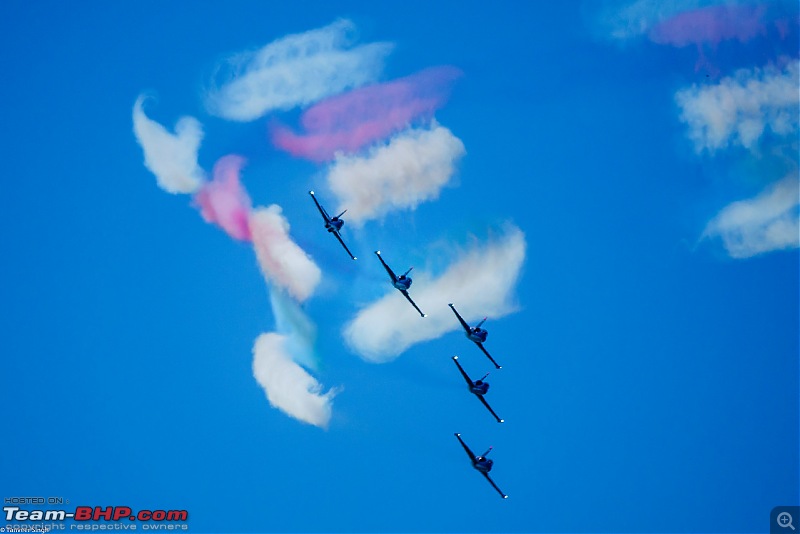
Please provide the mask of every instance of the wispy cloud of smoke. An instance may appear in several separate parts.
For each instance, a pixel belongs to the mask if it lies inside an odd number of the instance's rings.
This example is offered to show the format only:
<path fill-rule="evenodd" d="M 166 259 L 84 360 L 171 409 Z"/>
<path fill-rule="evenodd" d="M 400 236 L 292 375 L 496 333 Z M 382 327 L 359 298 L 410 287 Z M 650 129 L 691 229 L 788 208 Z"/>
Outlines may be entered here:
<path fill-rule="evenodd" d="M 207 181 L 197 163 L 197 151 L 203 135 L 199 123 L 190 117 L 181 118 L 173 135 L 143 114 L 141 96 L 134 106 L 133 117 L 135 134 L 145 153 L 145 165 L 156 175 L 160 188 L 173 193 L 195 193 L 195 201 L 205 221 L 219 225 L 231 238 L 248 241 L 252 239 L 257 258 L 270 288 L 270 299 L 278 332 L 263 334 L 256 340 L 253 350 L 253 375 L 265 391 L 270 404 L 294 418 L 326 429 L 331 416 L 333 398 L 338 390 L 322 391 L 321 385 L 300 364 L 315 370 L 317 363 L 314 347 L 317 329 L 298 304 L 312 294 L 321 277 L 321 271 L 288 235 L 289 226 L 277 205 L 251 211 L 251 201 L 240 181 L 240 172 L 245 162 L 244 158 L 234 155 L 224 156 L 214 165 L 213 180 Z"/>
<path fill-rule="evenodd" d="M 254 249 L 260 266 L 270 288 L 270 301 L 278 332 L 264 333 L 256 340 L 253 352 L 253 374 L 265 392 L 270 404 L 292 417 L 326 429 L 331 416 L 333 398 L 342 388 L 335 388 L 323 393 L 321 384 L 303 367 L 316 370 L 318 362 L 315 350 L 316 325 L 302 310 L 300 303 L 312 295 L 321 278 L 321 270 L 289 236 L 289 226 L 278 205 L 273 205 L 267 208 L 259 208 L 252 212 L 250 219 Z"/>
<path fill-rule="evenodd" d="M 705 7 L 679 13 L 657 24 L 648 31 L 648 36 L 653 42 L 681 47 L 692 44 L 699 45 L 706 43 L 717 44 L 724 40 L 734 39 L 745 42 L 766 31 L 762 19 L 765 13 L 764 6 L 741 5 L 731 4 Z"/>
<path fill-rule="evenodd" d="M 795 57 L 788 59 L 785 54 L 796 55 L 796 45 L 779 43 L 795 33 L 797 18 L 796 3 L 713 0 L 638 0 L 619 9 L 619 3 L 612 0 L 605 12 L 599 14 L 598 19 L 613 37 L 622 41 L 644 37 L 656 43 L 678 47 L 696 45 L 700 56 L 696 69 L 705 62 L 716 77 L 719 71 L 707 64 L 703 49 L 715 50 L 722 41 L 746 43 L 761 37 L 770 37 L 770 52 L 777 60 L 763 68 L 742 69 L 714 84 L 695 84 L 676 93 L 675 100 L 680 111 L 680 120 L 687 125 L 687 135 L 698 154 L 712 154 L 730 147 L 742 147 L 750 151 L 750 158 L 781 160 L 790 159 L 797 165 L 797 133 L 800 126 L 800 75 L 800 64 Z M 798 247 L 798 193 L 796 172 L 792 175 L 767 188 L 754 198 L 733 203 L 723 209 L 706 226 L 700 240 L 720 237 L 731 258 L 747 258 L 770 251 Z"/>
<path fill-rule="evenodd" d="M 290 357 L 289 352 L 293 337 L 276 333 L 261 334 L 256 340 L 253 349 L 253 373 L 258 383 L 262 386 L 271 405 L 279 409 L 294 418 L 319 427 L 327 428 L 332 413 L 332 400 L 336 393 L 335 389 L 323 393 L 321 384 Z"/>
<path fill-rule="evenodd" d="M 429 316 L 421 319 L 403 296 L 393 289 L 387 295 L 358 312 L 354 319 L 346 325 L 343 334 L 348 344 L 365 360 L 380 363 L 392 360 L 416 343 L 437 338 L 448 332 L 462 328 L 445 303 L 454 302 L 467 321 L 486 316 L 497 318 L 515 311 L 513 292 L 524 262 L 526 250 L 524 234 L 517 227 L 509 226 L 502 238 L 469 249 L 438 278 L 430 279 L 424 275 L 415 276 L 410 293 L 416 302 Z"/>
<path fill-rule="evenodd" d="M 315 350 L 317 331 L 316 324 L 306 315 L 300 304 L 280 288 L 270 288 L 270 302 L 276 324 L 276 332 L 287 336 L 287 351 L 293 360 L 312 370 L 317 370 L 319 364 Z"/>
<path fill-rule="evenodd" d="M 746 258 L 772 251 L 800 247 L 800 180 L 795 172 L 767 188 L 754 198 L 735 202 L 727 206 L 713 219 L 709 222 L 701 238 L 720 237 L 730 256 L 734 258 Z"/>
<path fill-rule="evenodd" d="M 206 222 L 218 224 L 230 236 L 235 239 L 247 241 L 251 241 L 251 233 L 249 225 L 249 215 L 251 208 L 251 201 L 246 191 L 240 183 L 240 171 L 245 162 L 244 158 L 234 155 L 229 155 L 218 160 L 213 169 L 213 180 L 204 184 L 195 196 L 195 200 L 201 210 L 201 214 Z"/>
<path fill-rule="evenodd" d="M 193 193 L 203 184 L 205 174 L 198 164 L 197 154 L 203 136 L 202 125 L 193 117 L 181 117 L 176 124 L 174 135 L 160 124 L 148 118 L 143 111 L 144 96 L 139 96 L 133 106 L 133 123 L 135 137 L 144 151 L 145 165 L 156 177 L 160 188 L 171 193 Z"/>
<path fill-rule="evenodd" d="M 273 110 L 305 105 L 326 97 L 376 80 L 382 71 L 384 57 L 393 49 L 390 43 L 373 43 L 351 47 L 355 30 L 354 24 L 348 20 L 340 19 L 325 27 L 303 33 L 286 36 L 271 43 L 256 52 L 238 54 L 230 58 L 222 68 L 227 74 L 225 83 L 207 93 L 206 105 L 211 113 L 230 120 L 243 121 L 254 120 Z"/>
<path fill-rule="evenodd" d="M 438 198 L 439 192 L 455 172 L 455 163 L 466 153 L 463 143 L 446 128 L 434 123 L 430 129 L 411 129 L 396 135 L 387 145 L 375 147 L 364 157 L 338 155 L 327 173 L 327 182 L 339 201 L 339 211 L 348 208 L 348 221 L 356 227 L 368 220 L 380 217 L 393 210 L 414 208 L 421 202 Z"/>
<path fill-rule="evenodd" d="M 263 274 L 268 281 L 287 291 L 297 301 L 302 302 L 309 298 L 321 279 L 321 270 L 311 259 L 289 236 L 289 225 L 279 206 L 272 205 L 267 208 L 259 208 L 252 212 L 249 223 L 256 255 Z"/>
<path fill-rule="evenodd" d="M 672 17 L 683 11 L 696 9 L 708 5 L 712 2 L 701 0 L 639 0 L 619 8 L 619 2 L 609 2 L 599 15 L 599 21 L 613 39 L 625 40 L 646 34 L 652 28 L 659 23 Z"/>
<path fill-rule="evenodd" d="M 700 46 L 704 44 L 715 45 L 726 40 L 736 40 L 746 42 L 760 35 L 766 35 L 768 26 L 773 24 L 782 36 L 791 16 L 776 3 L 736 2 L 721 0 L 640 0 L 631 2 L 605 1 L 603 6 L 596 10 L 595 19 L 605 34 L 619 41 L 625 41 L 643 36 L 657 43 L 680 47 L 692 44 Z"/>
<path fill-rule="evenodd" d="M 361 88 L 325 100 L 313 106 L 302 114 L 301 123 L 307 134 L 301 135 L 282 125 L 273 125 L 271 135 L 274 145 L 293 155 L 319 162 L 331 160 L 336 152 L 354 153 L 366 146 L 408 127 L 415 120 L 430 119 L 435 111 L 447 100 L 452 82 L 462 73 L 454 67 L 436 67 L 427 69 L 413 75 L 389 82 Z"/>
<path fill-rule="evenodd" d="M 792 59 L 782 71 L 772 65 L 762 69 L 740 70 L 731 77 L 724 78 L 716 85 L 696 85 L 678 92 L 675 98 L 681 110 L 681 120 L 689 126 L 688 134 L 698 152 L 705 150 L 711 152 L 731 145 L 740 145 L 753 150 L 767 127 L 776 135 L 783 136 L 795 133 L 798 128 L 798 107 L 800 98 L 798 92 L 800 62 Z"/>
<path fill-rule="evenodd" d="M 437 198 L 465 151 L 461 141 L 433 120 L 434 112 L 442 106 L 459 71 L 452 67 L 437 67 L 384 84 L 376 84 L 393 44 L 381 42 L 356 44 L 354 23 L 339 19 L 326 27 L 281 38 L 256 51 L 234 55 L 221 65 L 206 96 L 205 106 L 213 114 L 232 121 L 252 121 L 272 111 L 303 107 L 328 98 L 302 115 L 299 132 L 278 125 L 271 130 L 276 145 L 298 156 L 318 161 L 333 161 L 327 177 L 341 202 L 351 203 L 349 220 L 358 224 L 397 209 L 412 209 L 421 202 Z M 144 150 L 146 166 L 156 175 L 159 186 L 168 192 L 194 194 L 194 201 L 204 219 L 221 227 L 231 238 L 252 242 L 259 266 L 269 287 L 276 331 L 259 335 L 253 346 L 253 373 L 272 406 L 301 421 L 324 428 L 329 424 L 336 388 L 326 391 L 310 373 L 317 369 L 316 326 L 301 305 L 312 296 L 321 279 L 321 269 L 289 236 L 289 225 L 278 205 L 254 209 L 240 178 L 245 159 L 231 154 L 217 161 L 210 182 L 198 162 L 198 151 L 204 132 L 195 118 L 181 117 L 172 133 L 143 113 L 144 97 L 138 98 L 133 110 L 134 133 Z M 514 227 L 501 240 L 469 251 L 439 279 L 428 282 L 420 276 L 420 302 L 433 307 L 447 302 L 442 294 L 457 295 L 460 308 L 469 319 L 481 312 L 497 317 L 514 310 L 511 294 L 525 255 L 524 236 Z M 408 303 L 402 297 L 387 308 L 364 309 L 350 326 L 353 346 L 362 346 L 375 362 L 391 359 L 413 343 L 459 327 L 448 311 L 431 314 L 433 329 L 403 337 L 387 351 L 380 342 L 396 337 L 392 329 L 403 323 L 417 327 L 404 317 L 393 326 L 386 326 L 400 311 L 407 312 Z M 362 322 L 377 324 L 376 331 L 363 336 Z M 346 157 L 372 145 L 372 149 L 361 157 Z M 466 280 L 475 285 L 462 288 Z"/>

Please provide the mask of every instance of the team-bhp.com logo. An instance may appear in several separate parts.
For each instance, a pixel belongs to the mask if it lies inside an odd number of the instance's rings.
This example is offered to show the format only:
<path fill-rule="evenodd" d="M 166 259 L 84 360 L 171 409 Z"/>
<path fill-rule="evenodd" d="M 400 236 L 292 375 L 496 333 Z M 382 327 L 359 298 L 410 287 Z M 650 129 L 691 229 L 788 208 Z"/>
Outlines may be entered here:
<path fill-rule="evenodd" d="M 103 507 L 77 506 L 74 511 L 60 510 L 26 510 L 16 506 L 3 506 L 6 522 L 25 522 L 35 521 L 50 522 L 62 522 L 68 520 L 87 523 L 136 521 L 145 523 L 142 528 L 147 528 L 147 523 L 157 523 L 151 527 L 158 530 L 158 525 L 177 522 L 184 522 L 188 520 L 188 510 L 142 510 L 134 512 L 132 508 L 127 506 L 111 506 Z M 79 530 L 88 529 L 89 525 L 79 524 L 70 525 L 71 529 L 77 526 Z M 186 528 L 185 522 L 182 526 L 174 525 L 180 528 Z M 7 529 L 12 525 L 6 525 Z"/>

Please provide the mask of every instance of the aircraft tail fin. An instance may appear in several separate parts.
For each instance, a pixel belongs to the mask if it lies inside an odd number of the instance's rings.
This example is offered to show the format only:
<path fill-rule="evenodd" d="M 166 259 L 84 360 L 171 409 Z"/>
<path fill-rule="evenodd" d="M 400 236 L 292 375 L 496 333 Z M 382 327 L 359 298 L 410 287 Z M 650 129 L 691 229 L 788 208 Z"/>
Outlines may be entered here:
<path fill-rule="evenodd" d="M 347 209 L 346 209 L 338 215 L 334 217 L 334 219 L 338 219 L 347 212 Z"/>

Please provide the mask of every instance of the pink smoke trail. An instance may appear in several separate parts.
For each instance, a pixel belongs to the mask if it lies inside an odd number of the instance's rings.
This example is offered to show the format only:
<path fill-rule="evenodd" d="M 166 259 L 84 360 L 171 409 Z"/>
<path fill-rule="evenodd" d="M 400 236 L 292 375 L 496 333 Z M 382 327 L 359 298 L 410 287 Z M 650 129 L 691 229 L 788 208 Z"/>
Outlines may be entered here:
<path fill-rule="evenodd" d="M 667 19 L 654 26 L 648 33 L 649 38 L 655 43 L 672 45 L 678 47 L 694 44 L 698 46 L 707 43 L 717 46 L 722 40 L 736 39 L 744 43 L 760 34 L 765 33 L 766 29 L 762 22 L 765 11 L 764 6 L 730 5 L 717 5 L 683 12 Z"/>
<path fill-rule="evenodd" d="M 351 153 L 407 127 L 412 121 L 430 119 L 435 111 L 447 101 L 452 83 L 462 72 L 454 67 L 441 66 L 426 69 L 415 74 L 389 82 L 369 86 L 327 99 L 306 110 L 301 117 L 301 124 L 307 134 L 298 134 L 287 127 L 275 123 L 271 128 L 271 141 L 279 148 L 295 156 L 318 162 L 330 161 L 337 151 Z"/>
<path fill-rule="evenodd" d="M 240 182 L 239 173 L 246 160 L 242 157 L 235 155 L 228 155 L 219 159 L 213 168 L 213 179 L 203 185 L 194 198 L 201 211 L 202 216 L 206 222 L 218 224 L 232 238 L 244 241 L 251 241 L 252 237 L 249 224 L 249 213 L 251 209 L 251 201 L 246 191 Z"/>

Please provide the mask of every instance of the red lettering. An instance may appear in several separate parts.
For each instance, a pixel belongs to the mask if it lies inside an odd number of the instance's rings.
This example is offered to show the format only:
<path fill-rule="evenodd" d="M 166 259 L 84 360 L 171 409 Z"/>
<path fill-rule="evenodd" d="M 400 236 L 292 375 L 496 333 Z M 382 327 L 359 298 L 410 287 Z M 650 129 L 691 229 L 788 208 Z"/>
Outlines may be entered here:
<path fill-rule="evenodd" d="M 188 512 L 185 510 L 170 510 L 167 515 L 167 521 L 188 521 Z"/>
<path fill-rule="evenodd" d="M 93 516 L 93 520 L 97 521 L 101 519 L 101 518 L 107 520 L 111 520 L 113 516 L 113 507 L 109 506 L 104 510 L 100 507 L 95 507 Z"/>
<path fill-rule="evenodd" d="M 124 506 L 117 507 L 114 511 L 113 520 L 118 521 L 123 518 L 130 516 L 132 512 L 131 508 Z"/>
<path fill-rule="evenodd" d="M 79 521 L 86 521 L 92 519 L 92 508 L 87 506 L 80 506 L 76 508 L 74 516 L 74 520 Z"/>

